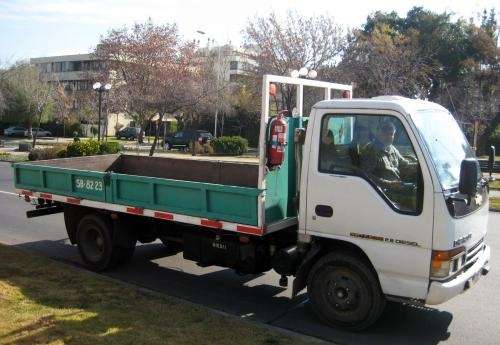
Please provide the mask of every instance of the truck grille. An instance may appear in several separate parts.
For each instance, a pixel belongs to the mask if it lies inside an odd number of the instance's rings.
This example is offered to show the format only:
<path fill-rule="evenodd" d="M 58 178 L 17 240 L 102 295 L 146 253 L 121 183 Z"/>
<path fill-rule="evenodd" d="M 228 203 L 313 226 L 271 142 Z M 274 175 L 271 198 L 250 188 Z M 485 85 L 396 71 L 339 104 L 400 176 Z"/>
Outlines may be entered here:
<path fill-rule="evenodd" d="M 468 248 L 466 255 L 461 259 L 466 261 L 463 264 L 465 269 L 466 269 L 474 264 L 483 250 L 485 246 L 483 242 L 483 239 L 480 239 L 474 246 L 469 249 Z"/>

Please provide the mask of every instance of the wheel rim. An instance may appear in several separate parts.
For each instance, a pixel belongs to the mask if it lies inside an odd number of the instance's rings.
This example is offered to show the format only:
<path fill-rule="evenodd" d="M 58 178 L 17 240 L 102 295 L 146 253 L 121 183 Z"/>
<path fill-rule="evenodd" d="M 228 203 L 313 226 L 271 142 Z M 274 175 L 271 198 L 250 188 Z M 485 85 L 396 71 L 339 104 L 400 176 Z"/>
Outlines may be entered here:
<path fill-rule="evenodd" d="M 81 241 L 82 248 L 84 253 L 88 260 L 93 262 L 97 262 L 101 260 L 104 254 L 105 248 L 105 242 L 104 237 L 102 233 L 98 228 L 94 227 L 89 227 L 83 234 Z"/>
<path fill-rule="evenodd" d="M 365 318 L 370 308 L 371 299 L 366 290 L 365 284 L 360 276 L 351 270 L 338 267 L 329 267 L 324 274 L 324 278 L 321 283 L 322 301 L 327 305 L 329 312 L 337 322 L 348 324 L 358 322 Z"/>

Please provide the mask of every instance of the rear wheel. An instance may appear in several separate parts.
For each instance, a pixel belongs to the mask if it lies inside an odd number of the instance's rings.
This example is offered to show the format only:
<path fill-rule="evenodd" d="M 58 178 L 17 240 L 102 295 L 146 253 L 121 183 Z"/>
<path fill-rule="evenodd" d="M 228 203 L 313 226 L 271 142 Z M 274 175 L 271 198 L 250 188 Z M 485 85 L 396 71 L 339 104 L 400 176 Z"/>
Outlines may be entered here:
<path fill-rule="evenodd" d="M 385 306 L 385 300 L 380 287 L 378 279 L 365 260 L 349 253 L 336 252 L 328 254 L 319 260 L 312 268 L 308 278 L 308 291 L 313 309 L 322 320 L 330 325 L 356 331 L 365 329 L 378 320 Z"/>
<path fill-rule="evenodd" d="M 100 215 L 91 214 L 83 217 L 78 224 L 77 233 L 77 243 L 79 251 L 83 261 L 91 270 L 98 271 L 103 271 L 107 269 L 113 268 L 131 258 L 135 249 L 135 239 L 130 240 L 128 234 L 122 232 L 118 228 L 114 234 L 112 221 Z"/>

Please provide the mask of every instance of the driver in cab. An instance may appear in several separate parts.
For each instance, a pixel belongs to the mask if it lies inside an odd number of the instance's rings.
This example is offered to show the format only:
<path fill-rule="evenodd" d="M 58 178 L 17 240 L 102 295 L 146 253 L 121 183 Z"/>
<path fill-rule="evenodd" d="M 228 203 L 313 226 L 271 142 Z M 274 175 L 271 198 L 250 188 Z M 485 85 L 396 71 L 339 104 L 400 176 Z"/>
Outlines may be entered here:
<path fill-rule="evenodd" d="M 378 133 L 375 138 L 365 146 L 361 161 L 361 166 L 364 171 L 379 187 L 386 188 L 393 191 L 399 191 L 403 190 L 402 172 L 412 167 L 416 167 L 416 163 L 412 163 L 403 157 L 397 148 L 393 145 L 396 129 L 392 122 L 386 120 L 381 123 Z"/>

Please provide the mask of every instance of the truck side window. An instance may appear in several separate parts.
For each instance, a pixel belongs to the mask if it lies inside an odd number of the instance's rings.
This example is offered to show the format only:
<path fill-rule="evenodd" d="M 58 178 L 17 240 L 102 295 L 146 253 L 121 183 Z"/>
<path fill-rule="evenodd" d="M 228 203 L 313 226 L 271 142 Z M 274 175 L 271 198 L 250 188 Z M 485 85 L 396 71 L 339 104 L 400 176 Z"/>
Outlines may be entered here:
<path fill-rule="evenodd" d="M 365 178 L 384 198 L 392 208 L 403 213 L 414 214 L 419 213 L 421 208 L 421 185 L 420 170 L 415 153 L 405 129 L 401 122 L 393 116 L 377 115 L 325 115 L 321 122 L 321 131 L 319 155 L 319 172 L 354 175 Z"/>

